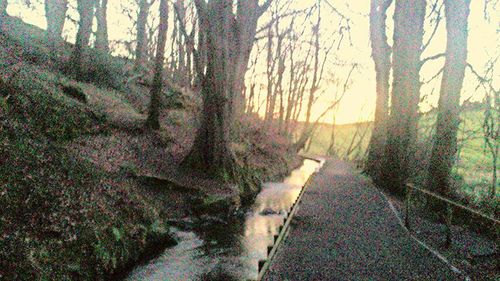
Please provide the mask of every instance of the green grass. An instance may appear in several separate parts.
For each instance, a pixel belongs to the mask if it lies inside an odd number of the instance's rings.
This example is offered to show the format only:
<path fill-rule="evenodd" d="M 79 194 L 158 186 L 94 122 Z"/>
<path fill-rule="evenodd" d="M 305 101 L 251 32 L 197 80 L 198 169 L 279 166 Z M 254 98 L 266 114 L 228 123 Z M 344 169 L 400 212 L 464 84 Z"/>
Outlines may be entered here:
<path fill-rule="evenodd" d="M 454 168 L 455 178 L 457 193 L 475 205 L 491 205 L 492 201 L 488 198 L 492 177 L 492 156 L 487 150 L 484 142 L 482 128 L 484 113 L 480 108 L 466 109 L 461 115 L 461 122 L 459 134 L 459 153 L 457 163 Z M 367 126 L 371 127 L 371 124 L 358 124 L 340 125 L 335 127 L 336 133 L 336 149 L 338 157 L 357 162 L 364 159 L 366 149 L 368 145 L 371 133 L 367 133 L 359 149 L 355 150 L 349 157 L 346 157 L 346 151 L 350 145 L 353 137 L 358 129 L 363 130 Z M 436 115 L 433 113 L 423 115 L 419 123 L 419 142 L 417 156 L 423 159 L 429 157 L 429 153 L 432 146 L 430 138 L 435 121 Z M 326 151 L 330 144 L 330 138 L 332 130 L 332 126 L 328 124 L 321 124 L 313 140 L 308 153 L 314 154 L 325 155 Z M 421 182 L 425 177 L 425 169 L 418 167 L 415 177 L 415 182 Z M 496 203 L 500 197 L 500 186 L 497 184 L 496 190 L 497 194 Z"/>
<path fill-rule="evenodd" d="M 356 162 L 357 161 L 361 161 L 364 157 L 367 146 L 368 146 L 371 134 L 371 123 L 355 123 L 357 124 L 337 125 L 335 127 L 335 135 L 334 156 L 347 160 Z M 313 137 L 308 153 L 316 155 L 326 155 L 331 143 L 332 125 L 328 124 L 320 124 Z M 367 130 L 366 134 L 362 137 L 365 131 Z M 360 143 L 359 148 L 357 145 L 359 141 Z"/>

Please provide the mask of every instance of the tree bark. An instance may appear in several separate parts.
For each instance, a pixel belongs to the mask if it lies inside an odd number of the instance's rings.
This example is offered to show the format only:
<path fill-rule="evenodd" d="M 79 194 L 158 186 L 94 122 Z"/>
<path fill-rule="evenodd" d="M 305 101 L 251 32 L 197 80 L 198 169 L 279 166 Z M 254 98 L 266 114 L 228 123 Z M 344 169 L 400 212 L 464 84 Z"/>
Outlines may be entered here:
<path fill-rule="evenodd" d="M 445 0 L 445 11 L 446 17 L 447 39 L 446 58 L 441 85 L 436 130 L 429 168 L 428 183 L 429 189 L 442 195 L 446 195 L 450 193 L 451 189 L 450 181 L 452 168 L 457 150 L 457 133 L 460 122 L 460 95 L 463 83 L 465 72 L 467 53 L 467 34 L 470 0 Z"/>
<path fill-rule="evenodd" d="M 314 103 L 315 99 L 315 95 L 319 88 L 319 66 L 320 44 L 319 38 L 320 36 L 321 16 L 321 12 L 320 5 L 318 5 L 318 16 L 316 25 L 313 29 L 314 35 L 314 59 L 313 78 L 309 92 L 309 96 L 306 111 L 306 118 L 303 133 L 303 135 L 309 130 L 310 122 L 312 111 L 312 107 Z"/>
<path fill-rule="evenodd" d="M 107 6 L 108 0 L 97 0 L 97 8 L 96 12 L 97 26 L 95 46 L 96 49 L 101 51 L 105 53 L 109 53 L 108 27 L 107 24 Z"/>
<path fill-rule="evenodd" d="M 375 64 L 376 76 L 376 104 L 374 121 L 371 139 L 369 145 L 369 149 L 367 161 L 365 167 L 365 171 L 376 181 L 380 174 L 382 167 L 382 162 L 386 140 L 387 121 L 389 110 L 388 104 L 389 100 L 389 78 L 391 66 L 390 56 L 391 54 L 391 49 L 387 42 L 386 27 L 386 14 L 387 10 L 391 4 L 393 0 L 372 0 L 371 4 L 370 21 L 370 35 L 372 51 L 372 57 Z"/>
<path fill-rule="evenodd" d="M 146 126 L 151 129 L 156 130 L 160 129 L 159 116 L 160 100 L 160 96 L 162 91 L 163 85 L 163 75 L 165 55 L 165 51 L 168 27 L 168 0 L 160 0 L 160 22 L 156 54 L 155 69 L 154 77 L 151 92 L 150 91 L 151 98 L 149 107 L 149 111 L 148 118 L 146 122 Z"/>
<path fill-rule="evenodd" d="M 267 93 L 266 112 L 265 119 L 267 124 L 269 124 L 273 121 L 274 117 L 275 106 L 276 100 L 276 94 L 277 93 L 273 92 L 274 77 L 275 61 L 273 57 L 273 39 L 272 26 L 269 26 L 268 34 L 267 51 L 267 65 L 266 69 L 267 79 Z"/>
<path fill-rule="evenodd" d="M 234 47 L 238 52 L 237 56 L 235 56 L 234 77 L 231 79 L 232 83 L 232 88 L 230 98 L 230 108 L 233 118 L 239 118 L 244 113 L 245 105 L 245 100 L 243 95 L 243 91 L 245 84 L 245 77 L 248 67 L 251 52 L 253 48 L 257 30 L 257 23 L 263 12 L 268 7 L 259 6 L 259 0 L 238 0 L 237 2 L 235 22 L 233 29 L 236 29 Z M 271 1 L 267 0 L 263 5 L 269 5 Z"/>
<path fill-rule="evenodd" d="M 80 17 L 78 30 L 74 47 L 71 58 L 71 62 L 70 66 L 73 68 L 73 72 L 77 77 L 82 73 L 84 50 L 88 47 L 91 33 L 92 31 L 92 24 L 94 12 L 94 0 L 77 0 L 77 9 Z"/>
<path fill-rule="evenodd" d="M 203 0 L 196 0 L 195 4 L 203 27 L 199 32 L 204 32 L 206 37 L 207 69 L 203 77 L 202 87 L 203 105 L 203 114 L 200 128 L 199 128 L 191 151 L 184 160 L 183 164 L 206 172 L 213 177 L 235 179 L 235 161 L 234 156 L 229 146 L 230 142 L 229 138 L 237 105 L 241 103 L 244 107 L 244 101 L 234 101 L 242 96 L 242 86 L 250 54 L 253 44 L 258 20 L 262 13 L 263 7 L 258 6 L 258 0 L 238 0 L 236 16 L 233 12 L 233 0 L 211 0 L 207 3 Z"/>
<path fill-rule="evenodd" d="M 53 53 L 57 50 L 57 43 L 61 42 L 61 37 L 65 22 L 67 9 L 68 9 L 68 0 L 45 0 L 45 14 L 47 22 L 47 32 L 49 43 L 51 46 Z"/>
<path fill-rule="evenodd" d="M 394 23 L 393 70 L 393 83 L 391 97 L 391 105 L 384 159 L 384 168 L 381 174 L 380 183 L 392 191 L 401 194 L 405 183 L 409 176 L 409 164 L 413 157 L 413 147 L 416 136 L 418 115 L 418 106 L 421 85 L 419 73 L 420 67 L 420 58 L 422 50 L 423 26 L 425 17 L 426 1 L 422 0 L 409 1 L 405 0 L 396 0 Z"/>
<path fill-rule="evenodd" d="M 136 41 L 135 64 L 135 70 L 140 69 L 143 65 L 146 59 L 147 45 L 147 39 L 146 26 L 149 12 L 150 4 L 147 0 L 140 0 L 139 6 L 139 10 L 137 22 L 137 37 Z"/>
<path fill-rule="evenodd" d="M 177 77 L 176 81 L 182 86 L 187 86 L 187 79 L 189 75 L 187 69 L 186 50 L 187 46 L 186 41 L 190 39 L 186 38 L 184 33 L 178 33 L 177 44 L 177 54 L 178 62 L 176 71 Z M 186 26 L 186 8 L 183 0 L 176 0 L 175 4 L 177 8 L 176 18 L 178 17 L 176 22 L 180 25 Z"/>

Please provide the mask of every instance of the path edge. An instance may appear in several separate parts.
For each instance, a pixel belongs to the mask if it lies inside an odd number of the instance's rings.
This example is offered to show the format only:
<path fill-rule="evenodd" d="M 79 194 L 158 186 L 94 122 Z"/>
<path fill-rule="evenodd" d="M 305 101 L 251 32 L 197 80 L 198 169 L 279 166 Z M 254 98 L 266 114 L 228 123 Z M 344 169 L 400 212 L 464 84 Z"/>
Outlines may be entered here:
<path fill-rule="evenodd" d="M 278 228 L 278 234 L 274 236 L 274 242 L 272 246 L 268 246 L 267 253 L 267 259 L 263 260 L 259 260 L 258 265 L 258 278 L 254 281 L 261 281 L 265 276 L 279 248 L 282 243 L 286 238 L 288 234 L 290 229 L 290 225 L 293 218 L 299 208 L 299 204 L 304 194 L 307 189 L 311 184 L 314 177 L 316 175 L 320 172 L 326 162 L 326 159 L 306 156 L 303 156 L 304 159 L 312 160 L 320 163 L 320 166 L 311 174 L 306 182 L 303 186 L 297 198 L 293 204 L 290 211 L 285 218 L 284 224 Z"/>

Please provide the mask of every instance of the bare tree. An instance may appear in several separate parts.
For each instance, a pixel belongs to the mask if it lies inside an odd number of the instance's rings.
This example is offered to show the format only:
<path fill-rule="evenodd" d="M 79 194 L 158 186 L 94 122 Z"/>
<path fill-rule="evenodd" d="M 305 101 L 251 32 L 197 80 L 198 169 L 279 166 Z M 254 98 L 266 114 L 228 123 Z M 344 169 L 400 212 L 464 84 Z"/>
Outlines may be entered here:
<path fill-rule="evenodd" d="M 160 129 L 159 116 L 160 100 L 160 96 L 162 91 L 163 85 L 163 74 L 165 55 L 165 50 L 167 37 L 168 25 L 168 4 L 167 0 L 160 0 L 160 24 L 158 34 L 158 38 L 156 54 L 155 69 L 153 82 L 151 91 L 150 92 L 151 99 L 150 101 L 148 118 L 146 122 L 146 126 L 151 129 L 156 130 Z"/>
<path fill-rule="evenodd" d="M 387 44 L 386 26 L 387 10 L 390 6 L 393 0 L 372 0 L 370 14 L 370 34 L 372 53 L 372 57 L 375 63 L 376 77 L 376 91 L 377 95 L 374 122 L 365 169 L 368 174 L 374 178 L 378 178 L 382 167 L 382 162 L 386 140 L 386 129 L 389 110 L 389 78 L 391 66 L 390 56 L 391 54 L 391 47 Z"/>
<path fill-rule="evenodd" d="M 151 0 L 151 3 L 147 0 L 140 0 L 139 5 L 139 11 L 137 19 L 137 34 L 135 56 L 135 70 L 139 69 L 144 63 L 146 59 L 147 55 L 146 56 L 147 48 L 147 39 L 148 41 L 146 29 L 147 21 L 149 13 L 149 9 L 155 0 Z"/>
<path fill-rule="evenodd" d="M 233 117 L 239 109 L 239 103 L 243 106 L 242 93 L 245 75 L 257 28 L 257 21 L 270 4 L 270 0 L 259 6 L 258 0 L 238 0 L 235 8 L 232 0 L 211 0 L 207 2 L 203 0 L 196 0 L 195 3 L 202 28 L 199 32 L 204 32 L 206 39 L 207 64 L 205 72 L 199 65 L 199 59 L 196 54 L 197 71 L 203 78 L 201 93 L 203 97 L 203 116 L 191 151 L 184 160 L 182 164 L 208 172 L 211 176 L 235 179 L 236 175 L 234 156 L 229 145 L 229 137 L 233 121 Z"/>
<path fill-rule="evenodd" d="M 430 189 L 444 195 L 449 194 L 451 190 L 450 182 L 451 170 L 454 163 L 457 150 L 457 134 L 460 121 L 460 95 L 465 73 L 467 53 L 467 31 L 470 0 L 445 0 L 445 9 L 447 33 L 447 42 L 446 57 L 441 86 L 437 121 L 433 147 L 430 161 L 428 183 Z"/>
<path fill-rule="evenodd" d="M 47 22 L 47 32 L 49 43 L 52 47 L 53 50 L 55 50 L 56 44 L 61 41 L 61 37 L 66 17 L 66 13 L 68 8 L 68 0 L 45 0 L 45 14 Z"/>
<path fill-rule="evenodd" d="M 492 179 L 490 189 L 490 198 L 495 198 L 496 194 L 497 182 L 498 159 L 500 146 L 500 126 L 497 124 L 500 124 L 500 89 L 496 89 L 493 84 L 493 78 L 495 74 L 495 67 L 500 56 L 498 56 L 489 60 L 487 64 L 487 68 L 484 75 L 480 75 L 473 67 L 471 64 L 466 64 L 478 81 L 477 89 L 481 87 L 484 89 L 485 95 L 483 104 L 484 108 L 484 114 L 482 130 L 483 132 L 483 138 L 485 145 L 485 151 L 490 153 L 492 159 L 491 164 Z"/>
<path fill-rule="evenodd" d="M 95 0 L 77 0 L 77 8 L 80 18 L 79 22 L 79 26 L 73 51 L 70 59 L 71 63 L 69 64 L 72 68 L 71 72 L 75 75 L 80 75 L 82 70 L 83 62 L 84 50 L 88 47 L 91 33 L 92 31 L 92 22 L 93 20 Z"/>
<path fill-rule="evenodd" d="M 321 121 L 326 114 L 336 108 L 340 103 L 348 90 L 348 86 L 351 80 L 352 73 L 358 66 L 357 64 L 353 64 L 347 76 L 343 86 L 343 90 L 341 94 L 335 93 L 334 99 L 332 102 L 322 113 L 313 123 L 309 125 L 306 132 L 302 134 L 298 141 L 294 145 L 297 152 L 304 148 L 307 143 L 311 138 L 314 133 L 318 127 Z M 301 145 L 301 147 L 297 147 L 297 145 Z"/>
<path fill-rule="evenodd" d="M 265 119 L 268 124 L 273 121 L 274 117 L 276 98 L 275 92 L 273 92 L 274 76 L 276 61 L 273 55 L 273 38 L 272 25 L 269 25 L 268 33 L 267 48 L 267 65 L 266 69 L 267 79 L 267 93 L 266 112 Z"/>
<path fill-rule="evenodd" d="M 97 6 L 96 10 L 97 28 L 95 42 L 95 48 L 103 52 L 108 53 L 109 51 L 108 29 L 107 22 L 107 6 L 108 0 L 97 0 L 96 4 Z"/>
<path fill-rule="evenodd" d="M 174 70 L 175 77 L 175 81 L 183 86 L 187 84 L 186 81 L 189 76 L 187 68 L 186 51 L 187 46 L 186 41 L 193 38 L 187 38 L 182 33 L 178 33 L 176 40 L 177 45 L 175 51 L 176 51 L 177 65 L 177 69 Z M 183 0 L 176 0 L 175 5 L 176 14 L 175 15 L 177 20 L 175 22 L 180 25 L 186 26 L 187 21 L 186 20 L 186 7 Z M 185 34 L 188 36 L 190 34 Z"/>
<path fill-rule="evenodd" d="M 381 174 L 380 183 L 395 192 L 402 192 L 403 185 L 409 175 L 409 163 L 412 158 L 413 147 L 416 135 L 418 118 L 418 104 L 420 96 L 420 77 L 419 72 L 421 63 L 420 58 L 422 50 L 423 32 L 423 25 L 425 17 L 426 1 L 422 0 L 409 1 L 403 0 L 396 0 L 394 20 L 393 72 L 393 83 L 391 97 L 391 107 L 387 130 L 388 134 L 383 163 L 384 167 Z"/>
<path fill-rule="evenodd" d="M 497 171 L 500 142 L 500 91 L 498 90 L 491 89 L 489 93 L 485 98 L 485 111 L 483 125 L 483 130 L 484 140 L 488 151 L 491 155 L 492 161 L 491 163 L 492 179 L 490 187 L 490 198 L 493 199 L 496 197 L 497 179 Z"/>
<path fill-rule="evenodd" d="M 344 153 L 345 154 L 341 157 L 345 160 L 352 160 L 351 155 L 356 151 L 357 151 L 357 155 L 361 154 L 362 149 L 363 151 L 362 145 L 369 130 L 369 124 L 366 122 L 359 122 L 355 125 L 356 129 L 356 130 L 352 138 L 348 147 Z"/>

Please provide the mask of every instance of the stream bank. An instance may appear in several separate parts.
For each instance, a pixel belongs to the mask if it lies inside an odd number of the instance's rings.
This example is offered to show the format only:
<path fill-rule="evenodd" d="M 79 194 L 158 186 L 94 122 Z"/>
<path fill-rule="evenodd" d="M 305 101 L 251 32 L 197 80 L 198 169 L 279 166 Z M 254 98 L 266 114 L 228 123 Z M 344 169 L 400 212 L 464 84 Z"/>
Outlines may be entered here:
<path fill-rule="evenodd" d="M 304 160 L 303 165 L 292 171 L 290 175 L 281 182 L 264 182 L 261 192 L 257 196 L 255 202 L 247 209 L 237 215 L 225 218 L 218 216 L 204 216 L 184 219 L 182 224 L 177 224 L 175 234 L 179 242 L 176 246 L 168 248 L 158 257 L 134 269 L 126 280 L 241 280 L 256 279 L 258 274 L 258 261 L 266 258 L 268 245 L 272 245 L 274 236 L 278 233 L 279 229 L 307 180 L 320 167 L 320 163 L 312 160 Z"/>
<path fill-rule="evenodd" d="M 108 71 L 109 78 L 116 78 L 116 84 L 102 85 L 103 79 L 77 81 L 60 70 L 73 50 L 71 44 L 61 45 L 56 57 L 48 58 L 49 47 L 44 30 L 13 17 L 6 17 L 10 29 L 0 31 L 0 78 L 8 84 L 8 91 L 0 91 L 0 206 L 0 279 L 15 280 L 104 280 L 110 278 L 160 244 L 166 246 L 173 242 L 170 227 L 191 214 L 193 206 L 201 203 L 190 200 L 189 191 L 165 187 L 147 188 L 138 177 L 145 176 L 168 178 L 175 174 L 179 163 L 191 147 L 197 126 L 196 117 L 199 112 L 200 96 L 188 89 L 176 96 L 185 101 L 179 108 L 162 108 L 160 114 L 161 129 L 154 132 L 144 130 L 149 101 L 149 88 L 139 83 L 119 83 L 132 75 L 133 62 L 124 58 L 98 56 L 89 50 L 89 60 Z M 257 118 L 242 121 L 237 135 L 231 139 L 231 147 L 239 161 L 264 180 L 286 174 L 293 168 L 297 159 L 287 138 L 264 131 L 262 122 Z M 202 203 L 222 202 L 234 190 L 226 185 L 214 185 L 209 189 L 193 186 Z M 78 90 L 80 99 L 68 93 L 69 88 Z"/>

